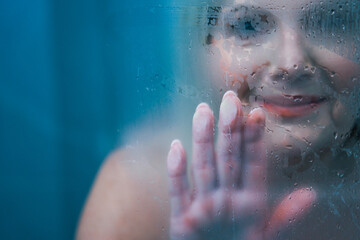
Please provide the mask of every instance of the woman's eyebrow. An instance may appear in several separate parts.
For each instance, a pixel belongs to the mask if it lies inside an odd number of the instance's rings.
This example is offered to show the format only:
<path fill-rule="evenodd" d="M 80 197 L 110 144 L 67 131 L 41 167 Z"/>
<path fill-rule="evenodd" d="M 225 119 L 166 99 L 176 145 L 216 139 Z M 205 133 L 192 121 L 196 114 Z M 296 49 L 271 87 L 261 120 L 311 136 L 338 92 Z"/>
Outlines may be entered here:
<path fill-rule="evenodd" d="M 356 26 L 352 25 L 360 25 L 359 16 L 360 5 L 358 3 L 355 7 L 351 4 L 318 4 L 314 5 L 305 7 L 302 13 L 300 19 L 304 24 L 304 27 L 308 27 L 313 26 L 319 27 L 319 25 L 326 28 L 329 27 L 338 27 L 338 25 L 344 25 L 351 28 Z"/>
<path fill-rule="evenodd" d="M 218 6 L 209 6 L 207 9 L 207 25 L 212 26 L 214 26 L 218 24 L 219 17 L 222 11 L 222 7 Z"/>
<path fill-rule="evenodd" d="M 318 13 L 322 15 L 323 16 L 332 16 L 336 15 L 336 17 L 342 17 L 347 15 L 345 14 L 359 14 L 360 6 L 360 4 L 351 4 L 347 2 L 342 4 L 340 3 L 314 3 L 309 5 L 309 4 L 304 5 L 301 9 L 303 12 L 309 14 Z"/>

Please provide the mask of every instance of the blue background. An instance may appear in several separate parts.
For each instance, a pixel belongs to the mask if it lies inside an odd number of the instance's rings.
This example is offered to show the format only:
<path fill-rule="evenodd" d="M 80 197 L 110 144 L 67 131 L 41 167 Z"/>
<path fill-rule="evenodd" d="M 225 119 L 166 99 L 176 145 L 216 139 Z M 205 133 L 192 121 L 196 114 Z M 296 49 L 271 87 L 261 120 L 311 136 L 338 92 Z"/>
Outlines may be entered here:
<path fill-rule="evenodd" d="M 48 0 L 0 0 L 0 192 L 0 239 L 73 239 L 75 232 L 78 218 L 95 175 L 106 155 L 121 144 L 121 136 L 129 124 L 161 106 L 166 105 L 163 100 L 169 99 L 165 92 L 159 90 L 160 83 L 167 83 L 171 77 L 168 46 L 170 42 L 168 36 L 169 17 L 172 13 L 164 9 L 161 1 L 155 1 L 75 0 L 52 1 Z"/>

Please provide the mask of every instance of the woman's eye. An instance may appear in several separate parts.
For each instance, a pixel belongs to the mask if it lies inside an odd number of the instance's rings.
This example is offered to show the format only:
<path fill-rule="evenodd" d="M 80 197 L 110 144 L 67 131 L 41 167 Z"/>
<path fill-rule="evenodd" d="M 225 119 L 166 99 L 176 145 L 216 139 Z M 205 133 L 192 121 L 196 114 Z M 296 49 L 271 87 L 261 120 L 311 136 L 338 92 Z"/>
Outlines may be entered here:
<path fill-rule="evenodd" d="M 254 31 L 255 29 L 252 24 L 251 21 L 246 21 L 245 24 L 245 30 L 247 30 Z"/>
<path fill-rule="evenodd" d="M 224 28 L 226 37 L 235 37 L 241 40 L 249 40 L 258 39 L 263 37 L 273 32 L 276 27 L 276 23 L 271 15 L 258 10 L 250 9 L 247 7 L 240 7 L 226 12 L 223 19 L 224 23 Z"/>
<path fill-rule="evenodd" d="M 263 29 L 260 24 L 260 23 L 253 21 L 255 20 L 239 19 L 238 21 L 234 23 L 230 23 L 226 24 L 227 29 L 227 33 L 231 36 L 235 36 L 240 38 L 242 40 L 248 40 L 248 39 L 257 37 L 259 35 L 263 34 L 264 27 Z"/>

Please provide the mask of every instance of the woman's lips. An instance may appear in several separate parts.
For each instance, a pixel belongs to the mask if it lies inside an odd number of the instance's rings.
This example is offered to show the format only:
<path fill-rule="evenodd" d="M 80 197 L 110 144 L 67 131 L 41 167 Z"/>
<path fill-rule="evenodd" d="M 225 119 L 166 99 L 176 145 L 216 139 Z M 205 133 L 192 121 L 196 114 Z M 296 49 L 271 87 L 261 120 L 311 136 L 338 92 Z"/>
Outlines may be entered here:
<path fill-rule="evenodd" d="M 269 112 L 276 114 L 282 117 L 287 117 L 285 118 L 304 116 L 312 113 L 316 109 L 323 103 L 327 100 L 324 96 L 302 95 L 286 95 L 284 94 L 280 96 L 276 96 L 262 97 L 264 106 Z"/>

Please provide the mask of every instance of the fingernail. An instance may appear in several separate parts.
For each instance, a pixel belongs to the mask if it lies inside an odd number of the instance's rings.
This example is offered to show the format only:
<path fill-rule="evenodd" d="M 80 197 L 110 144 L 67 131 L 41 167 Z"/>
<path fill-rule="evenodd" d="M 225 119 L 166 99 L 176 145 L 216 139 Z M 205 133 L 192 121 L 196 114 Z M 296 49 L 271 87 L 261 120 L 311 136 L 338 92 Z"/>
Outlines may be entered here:
<path fill-rule="evenodd" d="M 265 115 L 264 111 L 260 108 L 256 108 L 252 110 L 249 114 L 249 118 L 253 119 L 254 122 L 258 124 L 264 123 L 265 121 Z"/>
<path fill-rule="evenodd" d="M 174 145 L 175 147 L 175 144 L 181 144 L 180 140 L 176 139 L 174 140 L 173 140 L 171 144 L 171 149 Z"/>
<path fill-rule="evenodd" d="M 223 100 L 220 107 L 220 114 L 221 120 L 223 125 L 229 125 L 233 122 L 236 117 L 238 113 L 238 107 L 236 103 L 235 104 L 235 100 L 231 95 L 233 94 L 228 92 L 230 92 L 229 90 L 224 96 Z"/>
<path fill-rule="evenodd" d="M 244 140 L 247 142 L 253 142 L 257 141 L 263 136 L 265 123 L 265 115 L 262 109 L 260 108 L 254 108 L 249 114 L 245 125 L 244 132 Z"/>
<path fill-rule="evenodd" d="M 195 130 L 199 133 L 203 133 L 205 131 L 210 128 L 211 120 L 211 116 L 212 112 L 209 107 L 207 109 L 200 107 L 202 108 L 197 109 L 197 110 L 194 115 L 193 120 L 193 126 Z"/>
<path fill-rule="evenodd" d="M 237 96 L 237 95 L 234 91 L 230 90 L 226 92 L 223 96 L 222 100 L 223 100 L 227 97 L 231 95 L 233 96 Z"/>
<path fill-rule="evenodd" d="M 174 140 L 171 144 L 170 152 L 169 153 L 168 170 L 170 174 L 178 174 L 179 170 L 180 171 L 179 167 L 181 163 L 181 152 L 179 143 L 180 144 L 181 144 L 179 140 Z"/>
<path fill-rule="evenodd" d="M 196 111 L 201 108 L 210 108 L 207 103 L 203 103 L 205 102 L 201 103 L 197 106 Z"/>

